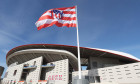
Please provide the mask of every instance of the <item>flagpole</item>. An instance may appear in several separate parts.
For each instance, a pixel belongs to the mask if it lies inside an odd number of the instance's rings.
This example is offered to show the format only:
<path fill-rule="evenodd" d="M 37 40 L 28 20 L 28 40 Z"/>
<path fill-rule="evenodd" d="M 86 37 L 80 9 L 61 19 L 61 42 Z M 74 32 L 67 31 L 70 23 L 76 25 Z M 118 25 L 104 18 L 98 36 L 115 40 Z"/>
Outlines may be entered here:
<path fill-rule="evenodd" d="M 77 10 L 77 5 L 76 8 L 76 23 L 77 35 L 77 44 L 78 56 L 78 65 L 79 75 L 79 79 L 81 79 L 81 67 L 80 54 L 79 41 L 79 36 L 78 27 L 78 23 Z"/>

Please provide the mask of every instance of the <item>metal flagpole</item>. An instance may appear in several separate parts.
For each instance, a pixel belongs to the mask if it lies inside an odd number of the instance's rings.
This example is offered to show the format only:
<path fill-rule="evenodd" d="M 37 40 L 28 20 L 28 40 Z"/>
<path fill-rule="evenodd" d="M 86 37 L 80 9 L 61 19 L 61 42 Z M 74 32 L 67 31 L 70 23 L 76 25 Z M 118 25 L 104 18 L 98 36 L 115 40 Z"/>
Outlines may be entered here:
<path fill-rule="evenodd" d="M 77 35 L 77 44 L 78 56 L 78 65 L 79 75 L 79 79 L 81 79 L 81 67 L 80 54 L 79 41 L 79 36 L 78 27 L 78 23 L 77 10 L 77 5 L 76 8 L 76 23 Z"/>

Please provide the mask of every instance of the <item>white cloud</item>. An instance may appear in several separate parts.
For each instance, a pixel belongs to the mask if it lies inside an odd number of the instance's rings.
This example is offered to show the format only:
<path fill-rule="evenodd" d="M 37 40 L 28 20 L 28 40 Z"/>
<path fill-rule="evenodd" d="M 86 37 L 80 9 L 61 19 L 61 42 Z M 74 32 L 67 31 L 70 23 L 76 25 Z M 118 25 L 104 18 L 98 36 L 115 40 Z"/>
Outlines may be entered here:
<path fill-rule="evenodd" d="M 0 35 L 0 46 L 3 47 L 1 46 L 5 47 L 15 42 L 10 38 L 4 35 Z"/>
<path fill-rule="evenodd" d="M 0 35 L 1 37 L 6 37 L 7 38 L 7 40 L 10 40 L 9 38 L 11 38 L 11 41 L 15 39 L 15 40 L 17 40 L 25 43 L 29 43 L 26 40 L 21 39 L 20 37 L 16 36 L 17 35 L 11 34 L 11 33 L 8 33 L 4 31 L 0 31 Z M 3 38 L 1 40 L 5 38 Z M 5 39 L 6 40 L 6 39 Z"/>
<path fill-rule="evenodd" d="M 118 49 L 116 50 L 125 51 L 129 51 L 136 50 L 140 50 L 140 45 L 132 45 L 130 46 L 126 46 Z"/>
<path fill-rule="evenodd" d="M 2 49 L 2 52 L 6 54 L 7 54 L 9 50 L 7 49 Z"/>

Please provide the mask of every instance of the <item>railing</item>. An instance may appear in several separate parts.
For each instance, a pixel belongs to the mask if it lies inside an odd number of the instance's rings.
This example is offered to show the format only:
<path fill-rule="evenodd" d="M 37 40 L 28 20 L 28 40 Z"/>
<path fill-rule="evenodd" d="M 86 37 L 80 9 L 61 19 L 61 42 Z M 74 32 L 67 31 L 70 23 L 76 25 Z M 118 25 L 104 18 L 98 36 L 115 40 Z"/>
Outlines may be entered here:
<path fill-rule="evenodd" d="M 55 67 L 55 65 L 53 64 L 48 64 L 46 65 L 42 65 L 42 69 L 43 68 Z"/>
<path fill-rule="evenodd" d="M 33 69 L 37 67 L 38 66 L 24 66 L 23 70 L 24 69 Z"/>

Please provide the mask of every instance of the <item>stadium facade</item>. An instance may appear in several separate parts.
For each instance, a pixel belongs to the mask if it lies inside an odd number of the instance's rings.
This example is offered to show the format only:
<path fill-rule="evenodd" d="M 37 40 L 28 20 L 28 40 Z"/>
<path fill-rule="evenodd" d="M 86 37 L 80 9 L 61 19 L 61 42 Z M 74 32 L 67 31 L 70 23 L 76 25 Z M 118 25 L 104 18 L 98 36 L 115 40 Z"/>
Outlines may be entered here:
<path fill-rule="evenodd" d="M 4 67 L 0 66 L 0 83 L 2 79 L 1 78 L 2 75 L 4 70 Z"/>
<path fill-rule="evenodd" d="M 25 81 L 29 84 L 29 83 L 36 84 L 69 84 L 74 83 L 74 81 L 78 79 L 78 66 L 77 51 L 77 47 L 75 46 L 62 45 L 50 44 L 28 44 L 30 45 L 25 45 L 19 46 L 14 48 L 8 52 L 6 58 L 6 62 L 8 67 L 2 82 L 2 84 L 9 84 L 16 83 L 21 84 L 25 83 Z M 82 70 L 82 79 L 86 79 L 88 83 L 89 84 L 93 84 L 97 83 L 102 84 L 140 84 L 140 59 L 137 58 L 129 54 L 121 52 L 111 50 L 92 48 L 80 47 L 81 62 L 81 66 L 86 67 L 86 70 Z"/>

